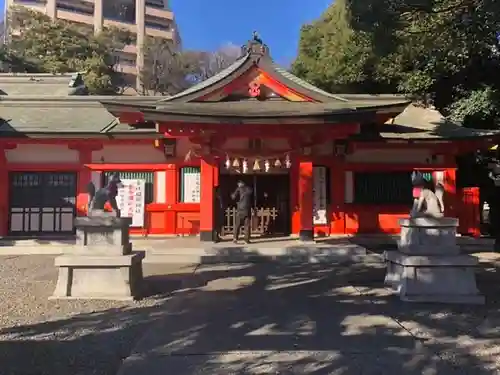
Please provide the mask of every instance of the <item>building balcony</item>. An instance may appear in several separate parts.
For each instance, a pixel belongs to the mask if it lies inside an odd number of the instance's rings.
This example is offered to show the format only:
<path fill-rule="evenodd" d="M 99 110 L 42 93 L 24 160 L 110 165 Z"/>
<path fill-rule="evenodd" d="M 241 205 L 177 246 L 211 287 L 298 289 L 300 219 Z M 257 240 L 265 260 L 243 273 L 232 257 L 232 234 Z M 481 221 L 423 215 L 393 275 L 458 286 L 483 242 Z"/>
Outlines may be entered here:
<path fill-rule="evenodd" d="M 94 17 L 91 15 L 87 15 L 82 13 L 71 11 L 64 10 L 60 9 L 57 9 L 56 14 L 56 18 L 74 22 L 87 24 L 92 25 L 93 25 L 94 21 Z"/>
<path fill-rule="evenodd" d="M 94 0 L 57 0 L 56 18 L 74 22 L 92 25 L 94 24 Z M 175 39 L 175 32 L 171 25 L 174 25 L 172 12 L 166 9 L 154 6 L 146 6 L 146 17 L 145 21 L 146 25 L 146 35 L 167 39 Z M 112 26 L 127 30 L 137 34 L 137 27 L 135 22 L 112 17 L 104 16 L 104 26 Z M 8 4 L 19 5 L 40 12 L 47 14 L 46 0 L 7 0 Z"/>
<path fill-rule="evenodd" d="M 154 7 L 146 6 L 146 16 L 151 16 L 169 20 L 172 21 L 174 18 L 173 12 L 172 12 L 168 10 Z"/>

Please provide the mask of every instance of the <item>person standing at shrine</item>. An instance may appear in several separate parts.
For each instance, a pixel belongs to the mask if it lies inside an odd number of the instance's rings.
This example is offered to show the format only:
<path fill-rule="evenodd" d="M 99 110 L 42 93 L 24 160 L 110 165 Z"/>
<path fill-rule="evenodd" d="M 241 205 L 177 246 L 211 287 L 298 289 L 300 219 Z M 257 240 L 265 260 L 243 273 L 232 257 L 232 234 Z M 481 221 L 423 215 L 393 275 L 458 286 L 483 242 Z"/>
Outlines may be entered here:
<path fill-rule="evenodd" d="M 231 196 L 231 198 L 237 202 L 236 216 L 234 225 L 233 242 L 237 244 L 240 229 L 243 225 L 245 232 L 245 243 L 250 243 L 251 227 L 251 223 L 252 201 L 253 190 L 240 180 L 237 184 L 237 188 Z"/>

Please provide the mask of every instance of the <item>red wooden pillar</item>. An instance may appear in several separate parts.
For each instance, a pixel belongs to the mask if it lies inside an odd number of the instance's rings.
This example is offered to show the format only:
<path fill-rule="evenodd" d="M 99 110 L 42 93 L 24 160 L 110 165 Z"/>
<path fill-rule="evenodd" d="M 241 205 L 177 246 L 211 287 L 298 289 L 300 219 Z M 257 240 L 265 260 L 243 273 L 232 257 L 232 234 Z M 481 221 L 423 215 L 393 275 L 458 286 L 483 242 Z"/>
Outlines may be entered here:
<path fill-rule="evenodd" d="M 78 216 L 83 216 L 87 215 L 89 198 L 87 188 L 92 179 L 92 170 L 84 166 L 92 163 L 92 152 L 102 149 L 102 144 L 71 144 L 67 147 L 79 151 L 79 159 L 80 169 L 77 176 L 77 186 L 76 211 Z"/>
<path fill-rule="evenodd" d="M 330 166 L 330 182 L 331 192 L 330 190 L 331 197 L 330 216 L 331 222 L 331 233 L 336 234 L 345 234 L 345 194 L 346 178 L 345 163 L 337 158 L 336 157 Z"/>
<path fill-rule="evenodd" d="M 214 161 L 207 158 L 202 158 L 201 163 L 200 211 L 200 241 L 214 241 L 215 239 L 214 193 L 214 189 L 218 180 L 218 166 Z"/>
<path fill-rule="evenodd" d="M 164 213 L 165 223 L 163 231 L 168 234 L 174 234 L 179 233 L 177 213 L 175 209 L 171 209 L 179 200 L 179 196 L 178 192 L 179 188 L 179 175 L 180 171 L 178 167 L 174 164 L 169 164 L 166 169 L 165 174 L 166 193 L 165 194 L 165 203 L 168 209 Z"/>
<path fill-rule="evenodd" d="M 298 197 L 299 209 L 300 225 L 299 238 L 304 241 L 310 241 L 314 239 L 313 214 L 313 163 L 310 161 L 300 161 L 299 166 L 299 187 L 298 191 L 299 195 Z"/>
<path fill-rule="evenodd" d="M 92 163 L 92 149 L 88 148 L 79 149 L 79 159 L 81 168 L 78 174 L 77 179 L 77 196 L 76 200 L 77 214 L 79 216 L 86 216 L 88 209 L 88 204 L 89 198 L 87 190 L 87 186 L 91 181 L 92 178 L 90 169 L 83 165 Z"/>
<path fill-rule="evenodd" d="M 445 208 L 445 215 L 448 216 L 454 217 L 460 214 L 458 211 L 457 202 L 458 199 L 456 185 L 456 168 L 449 168 L 444 171 L 444 184 L 445 194 L 444 198 Z"/>
<path fill-rule="evenodd" d="M 298 161 L 293 160 L 292 163 L 289 174 L 290 182 L 290 197 L 291 219 L 291 234 L 299 234 L 300 230 L 300 223 L 299 196 L 298 190 L 299 186 L 299 170 Z"/>

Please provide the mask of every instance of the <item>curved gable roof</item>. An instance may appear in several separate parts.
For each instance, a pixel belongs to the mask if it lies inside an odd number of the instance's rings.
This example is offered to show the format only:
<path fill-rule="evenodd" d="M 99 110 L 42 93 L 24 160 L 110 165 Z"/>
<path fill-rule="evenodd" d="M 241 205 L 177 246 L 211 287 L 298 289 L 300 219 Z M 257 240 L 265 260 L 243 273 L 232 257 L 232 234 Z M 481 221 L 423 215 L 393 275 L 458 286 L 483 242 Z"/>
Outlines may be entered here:
<path fill-rule="evenodd" d="M 320 103 L 335 101 L 347 102 L 348 100 L 337 95 L 329 93 L 299 78 L 275 64 L 269 54 L 269 49 L 265 44 L 252 40 L 247 45 L 242 56 L 230 66 L 222 71 L 206 80 L 195 85 L 182 92 L 159 101 L 161 102 L 190 102 L 217 90 L 222 88 L 247 72 L 254 67 L 261 69 L 274 79 L 279 82 L 302 95 Z"/>

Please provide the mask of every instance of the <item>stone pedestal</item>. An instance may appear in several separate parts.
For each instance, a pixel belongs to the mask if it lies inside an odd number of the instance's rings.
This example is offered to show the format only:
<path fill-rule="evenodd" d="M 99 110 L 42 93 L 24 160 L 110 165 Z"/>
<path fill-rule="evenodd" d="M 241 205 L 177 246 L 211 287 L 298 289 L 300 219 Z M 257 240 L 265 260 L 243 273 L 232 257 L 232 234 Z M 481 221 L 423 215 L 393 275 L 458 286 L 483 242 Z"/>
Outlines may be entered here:
<path fill-rule="evenodd" d="M 77 232 L 77 246 L 66 251 L 60 256 L 55 259 L 55 265 L 59 270 L 57 285 L 51 299 L 94 299 L 133 300 L 140 295 L 143 276 L 142 271 L 142 261 L 145 254 L 139 253 L 132 254 L 132 246 L 129 239 L 130 218 L 118 218 L 103 212 L 98 215 L 87 217 L 75 218 L 75 225 Z"/>
<path fill-rule="evenodd" d="M 385 282 L 398 292 L 401 300 L 412 302 L 426 302 L 484 304 L 484 296 L 480 295 L 476 285 L 474 267 L 478 265 L 478 260 L 473 256 L 461 254 L 456 241 L 456 230 L 458 226 L 458 219 L 450 218 L 417 217 L 400 220 L 401 230 L 401 236 L 398 242 L 398 251 L 386 251 L 384 255 L 387 265 Z"/>

